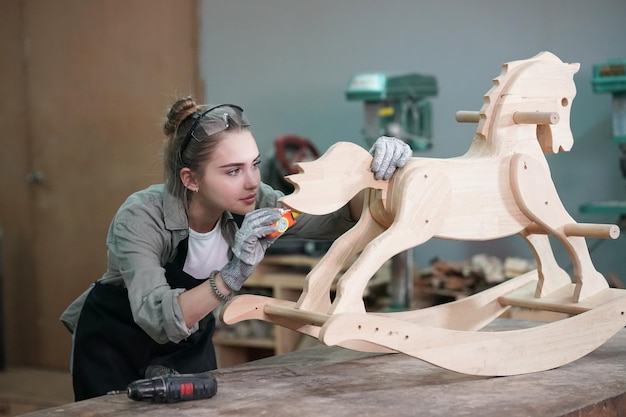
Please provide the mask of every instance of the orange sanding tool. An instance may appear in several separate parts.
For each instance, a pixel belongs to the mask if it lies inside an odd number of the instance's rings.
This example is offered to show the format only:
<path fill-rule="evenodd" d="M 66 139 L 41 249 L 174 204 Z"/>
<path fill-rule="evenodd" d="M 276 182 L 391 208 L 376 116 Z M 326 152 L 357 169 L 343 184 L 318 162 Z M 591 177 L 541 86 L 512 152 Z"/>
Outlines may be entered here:
<path fill-rule="evenodd" d="M 268 235 L 267 237 L 274 237 L 278 236 L 283 233 L 296 222 L 296 218 L 301 214 L 295 210 L 289 209 L 280 209 L 281 213 L 281 218 L 277 221 L 276 225 L 278 226 L 278 230 Z"/>

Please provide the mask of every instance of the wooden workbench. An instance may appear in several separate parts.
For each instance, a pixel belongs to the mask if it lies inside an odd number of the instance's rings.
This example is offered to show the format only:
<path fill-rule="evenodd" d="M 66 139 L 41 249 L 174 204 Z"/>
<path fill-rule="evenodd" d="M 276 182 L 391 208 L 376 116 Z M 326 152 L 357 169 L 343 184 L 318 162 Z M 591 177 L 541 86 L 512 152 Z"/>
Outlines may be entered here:
<path fill-rule="evenodd" d="M 106 396 L 24 415 L 29 417 L 140 416 L 160 417 L 171 416 L 270 416 L 274 417 L 339 416 L 430 416 L 464 416 L 501 417 L 530 416 L 553 417 L 626 416 L 626 328 L 595 351 L 579 360 L 557 369 L 533 374 L 495 378 L 470 376 L 444 370 L 414 358 L 398 354 L 380 355 L 368 354 L 335 347 L 319 346 L 215 371 L 219 392 L 211 399 L 172 404 L 155 404 L 130 401 L 124 394 Z M 534 324 L 515 320 L 501 319 L 495 323 L 498 330 Z"/>

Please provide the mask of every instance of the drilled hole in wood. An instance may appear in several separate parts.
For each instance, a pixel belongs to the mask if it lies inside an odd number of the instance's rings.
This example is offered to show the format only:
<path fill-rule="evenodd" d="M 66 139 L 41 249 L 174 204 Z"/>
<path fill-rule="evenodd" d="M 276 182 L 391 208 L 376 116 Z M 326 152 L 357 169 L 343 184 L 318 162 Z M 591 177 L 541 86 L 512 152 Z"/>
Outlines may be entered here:
<path fill-rule="evenodd" d="M 377 328 L 376 326 L 375 331 L 378 332 L 379 330 L 378 326 Z"/>
<path fill-rule="evenodd" d="M 361 330 L 362 329 L 362 325 L 358 325 L 358 330 Z"/>
<path fill-rule="evenodd" d="M 407 335 L 405 335 L 404 339 L 407 340 L 409 339 L 409 336 Z"/>

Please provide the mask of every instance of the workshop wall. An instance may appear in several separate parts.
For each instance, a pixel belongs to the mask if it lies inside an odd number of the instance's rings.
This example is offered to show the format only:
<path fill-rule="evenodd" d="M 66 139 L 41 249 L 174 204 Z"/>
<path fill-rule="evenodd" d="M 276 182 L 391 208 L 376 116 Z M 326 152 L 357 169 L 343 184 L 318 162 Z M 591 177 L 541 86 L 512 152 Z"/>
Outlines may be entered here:
<path fill-rule="evenodd" d="M 454 116 L 457 110 L 480 110 L 482 99 L 505 62 L 528 58 L 543 50 L 551 51 L 566 62 L 580 62 L 581 68 L 575 77 L 578 93 L 573 105 L 571 124 L 576 143 L 570 152 L 549 157 L 553 178 L 565 207 L 580 222 L 616 222 L 615 218 L 579 213 L 580 205 L 589 201 L 626 199 L 625 182 L 619 169 L 619 148 L 613 143 L 611 95 L 592 93 L 592 65 L 613 58 L 626 58 L 626 3 L 622 0 L 600 0 L 593 2 L 582 0 L 526 0 L 427 1 L 397 0 L 386 2 L 370 0 L 320 0 L 313 2 L 295 2 L 288 0 L 217 2 L 201 0 L 200 65 L 208 102 L 239 102 L 247 111 L 262 153 L 270 156 L 274 138 L 283 133 L 294 133 L 308 137 L 324 152 L 335 141 L 351 141 L 366 146 L 361 137 L 363 103 L 345 100 L 345 90 L 351 76 L 359 72 L 407 71 L 436 75 L 440 94 L 432 99 L 433 113 L 434 147 L 420 156 L 443 157 L 459 156 L 469 148 L 476 125 L 455 123 Z M 477 253 L 533 258 L 521 237 L 514 236 L 491 242 L 451 242 L 432 240 L 414 250 L 417 264 L 424 268 L 434 256 L 453 261 L 465 260 Z M 626 283 L 626 265 L 622 258 L 626 250 L 626 235 L 616 241 L 588 241 L 596 267 L 604 274 L 615 273 Z M 565 268 L 570 264 L 561 245 L 555 245 L 556 256 Z"/>
<path fill-rule="evenodd" d="M 130 193 L 162 180 L 161 152 L 163 143 L 162 118 L 176 90 L 203 94 L 198 74 L 197 33 L 198 0 L 135 0 L 131 2 L 58 0 L 51 2 L 32 0 L 3 0 L 0 15 L 0 98 L 0 127 L 2 146 L 0 153 L 0 231 L 2 235 L 0 262 L 0 363 L 9 366 L 47 367 L 68 370 L 72 337 L 59 320 L 62 311 L 106 270 L 106 233 L 115 211 Z M 0 414 L 7 410 L 0 402 Z"/>

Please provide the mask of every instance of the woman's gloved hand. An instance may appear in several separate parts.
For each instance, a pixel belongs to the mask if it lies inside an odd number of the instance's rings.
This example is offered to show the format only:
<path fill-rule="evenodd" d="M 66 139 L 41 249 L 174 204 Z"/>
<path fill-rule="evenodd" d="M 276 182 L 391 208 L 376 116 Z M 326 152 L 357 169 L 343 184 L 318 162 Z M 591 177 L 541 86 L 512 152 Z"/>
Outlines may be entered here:
<path fill-rule="evenodd" d="M 264 237 L 278 230 L 277 223 L 281 216 L 280 210 L 273 208 L 265 208 L 255 210 L 246 214 L 239 230 L 235 236 L 235 241 L 232 248 L 233 256 L 232 260 L 225 265 L 220 272 L 223 281 L 229 288 L 235 291 L 239 291 L 244 283 L 252 273 L 254 269 L 263 258 L 266 250 L 278 237 L 269 238 Z"/>
<path fill-rule="evenodd" d="M 389 180 L 397 168 L 403 167 L 412 155 L 412 151 L 408 144 L 394 137 L 380 136 L 369 151 L 374 157 L 371 167 L 371 171 L 375 174 L 375 179 L 380 179 Z"/>

